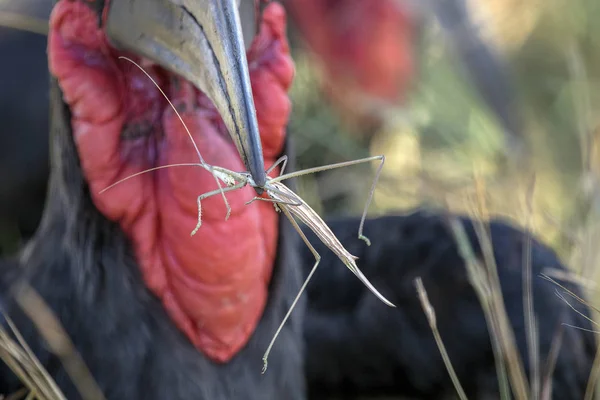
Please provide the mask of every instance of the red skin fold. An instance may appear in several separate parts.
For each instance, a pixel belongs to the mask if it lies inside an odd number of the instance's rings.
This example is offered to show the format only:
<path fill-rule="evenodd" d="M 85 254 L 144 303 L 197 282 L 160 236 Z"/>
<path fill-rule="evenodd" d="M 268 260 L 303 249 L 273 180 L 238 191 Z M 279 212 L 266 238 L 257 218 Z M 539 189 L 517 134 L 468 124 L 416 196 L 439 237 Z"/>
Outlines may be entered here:
<path fill-rule="evenodd" d="M 286 4 L 305 43 L 322 69 L 323 74 L 322 81 L 323 88 L 348 123 L 353 126 L 360 125 L 367 131 L 363 134 L 371 135 L 372 123 L 380 123 L 380 117 L 370 109 L 379 103 L 394 105 L 405 105 L 415 77 L 415 15 L 402 0 L 288 0 Z M 365 107 L 365 99 L 367 104 L 374 100 L 373 106 Z"/>
<path fill-rule="evenodd" d="M 118 223 L 131 240 L 147 286 L 160 299 L 173 321 L 205 355 L 216 361 L 227 362 L 246 344 L 263 313 L 275 256 L 278 232 L 278 217 L 271 203 L 256 202 L 248 206 L 243 205 L 255 195 L 250 187 L 226 194 L 233 211 L 229 220 L 225 221 L 226 210 L 220 195 L 203 201 L 203 225 L 195 236 L 189 236 L 197 221 L 196 196 L 217 188 L 214 178 L 202 168 L 184 167 L 170 168 L 148 173 L 128 180 L 99 195 L 101 190 L 121 179 L 152 167 L 176 163 L 199 162 L 190 139 L 176 115 L 151 81 L 133 64 L 118 58 L 122 54 L 111 47 L 92 10 L 81 2 L 61 0 L 51 14 L 48 48 L 50 70 L 57 79 L 72 113 L 72 129 L 82 168 L 95 205 L 105 217 Z M 280 4 L 272 3 L 264 10 L 260 31 L 247 55 L 266 167 L 270 166 L 282 151 L 291 104 L 287 93 L 293 79 L 294 69 L 285 35 L 286 15 Z M 242 172 L 244 167 L 220 117 L 209 99 L 190 84 L 146 60 L 133 57 L 154 78 L 180 112 L 207 163 Z"/>

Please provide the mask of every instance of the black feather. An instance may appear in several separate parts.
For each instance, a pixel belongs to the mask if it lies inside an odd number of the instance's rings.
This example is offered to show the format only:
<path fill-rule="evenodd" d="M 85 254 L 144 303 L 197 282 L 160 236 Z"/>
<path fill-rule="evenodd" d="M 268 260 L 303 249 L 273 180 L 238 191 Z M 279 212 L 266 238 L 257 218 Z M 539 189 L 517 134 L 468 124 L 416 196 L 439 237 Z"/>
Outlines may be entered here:
<path fill-rule="evenodd" d="M 466 270 L 445 216 L 420 211 L 407 216 L 387 216 L 366 221 L 364 233 L 372 242 L 370 248 L 357 238 L 358 219 L 339 219 L 327 221 L 334 232 L 351 253 L 359 257 L 358 266 L 377 288 L 399 308 L 393 309 L 381 304 L 307 229 L 306 234 L 322 256 L 322 265 L 307 288 L 309 305 L 305 321 L 305 333 L 307 357 L 306 370 L 311 398 L 326 398 L 331 395 L 345 395 L 346 400 L 366 395 L 399 395 L 436 399 L 455 392 L 426 319 L 413 282 L 416 277 L 421 277 L 437 316 L 438 328 L 457 374 L 469 398 L 498 397 L 498 386 L 491 344 L 482 309 L 468 279 Z M 564 326 L 564 323 L 592 330 L 591 324 L 568 307 L 555 293 L 557 286 L 539 277 L 545 268 L 565 269 L 554 252 L 527 234 L 497 219 L 489 224 L 494 253 L 507 312 L 525 368 L 529 372 L 523 304 L 522 264 L 525 239 L 531 238 L 534 307 L 538 320 L 540 353 L 543 367 L 553 339 L 562 328 L 562 344 L 553 376 L 553 400 L 583 399 L 596 348 L 594 334 Z M 482 256 L 472 222 L 466 218 L 459 218 L 477 255 Z M 305 275 L 312 266 L 311 252 L 303 250 Z M 565 282 L 565 287 L 580 295 L 579 288 Z M 589 309 L 578 304 L 577 309 L 590 316 Z"/>
<path fill-rule="evenodd" d="M 159 301 L 146 288 L 128 241 L 117 225 L 108 221 L 94 207 L 80 169 L 70 129 L 68 109 L 62 102 L 60 90 L 55 82 L 51 82 L 52 166 L 50 185 L 43 219 L 38 231 L 25 248 L 18 262 L 4 261 L 0 277 L 3 286 L 8 312 L 45 366 L 49 367 L 53 376 L 69 400 L 80 398 L 57 358 L 48 352 L 32 324 L 10 300 L 10 291 L 19 290 L 19 282 L 25 281 L 38 291 L 62 323 L 107 399 L 208 399 L 305 399 L 303 373 L 302 306 L 295 312 L 279 337 L 270 357 L 271 372 L 261 376 L 262 355 L 300 286 L 300 273 L 295 242 L 297 235 L 285 220 L 281 220 L 277 257 L 269 298 L 263 317 L 248 344 L 232 361 L 224 365 L 216 364 L 205 358 L 174 325 Z M 0 376 L 0 393 L 11 393 L 22 385 L 4 366 Z"/>

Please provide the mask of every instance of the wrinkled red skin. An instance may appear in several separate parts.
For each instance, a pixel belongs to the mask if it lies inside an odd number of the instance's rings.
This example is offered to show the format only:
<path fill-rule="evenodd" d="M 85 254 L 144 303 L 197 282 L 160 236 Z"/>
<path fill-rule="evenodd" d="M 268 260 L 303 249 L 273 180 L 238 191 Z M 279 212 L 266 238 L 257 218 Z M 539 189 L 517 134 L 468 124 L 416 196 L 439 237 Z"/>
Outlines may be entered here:
<path fill-rule="evenodd" d="M 155 166 L 199 161 L 194 149 L 182 125 L 152 82 L 133 64 L 116 58 L 121 54 L 110 46 L 93 13 L 83 3 L 61 0 L 51 14 L 48 48 L 50 70 L 57 79 L 72 113 L 72 128 L 82 167 L 95 205 L 110 220 L 117 221 L 132 241 L 146 284 L 162 301 L 167 311 L 176 324 L 202 352 L 215 361 L 227 362 L 245 345 L 260 319 L 264 308 L 276 250 L 278 217 L 271 203 L 256 202 L 248 206 L 243 205 L 255 195 L 250 187 L 226 194 L 232 209 L 230 220 L 224 221 L 226 210 L 220 195 L 203 201 L 203 225 L 194 237 L 189 236 L 197 221 L 196 196 L 218 188 L 213 178 L 203 169 L 191 167 L 168 168 L 131 179 L 100 195 L 99 191 L 120 179 Z M 279 4 L 273 3 L 265 9 L 260 32 L 248 54 L 250 73 L 266 165 L 270 166 L 282 150 L 291 105 L 287 93 L 292 81 L 294 69 L 285 35 L 285 12 Z M 136 59 L 157 81 L 181 113 L 207 163 L 238 171 L 245 169 L 220 117 L 206 96 L 195 89 L 190 84 L 145 60 Z"/>
<path fill-rule="evenodd" d="M 391 102 L 403 102 L 414 75 L 413 54 L 413 41 L 414 29 L 411 12 L 401 6 L 401 0 L 383 0 L 371 1 L 349 0 L 288 0 L 290 12 L 310 49 L 322 63 L 326 74 L 325 83 L 336 92 L 344 93 L 352 92 Z"/>

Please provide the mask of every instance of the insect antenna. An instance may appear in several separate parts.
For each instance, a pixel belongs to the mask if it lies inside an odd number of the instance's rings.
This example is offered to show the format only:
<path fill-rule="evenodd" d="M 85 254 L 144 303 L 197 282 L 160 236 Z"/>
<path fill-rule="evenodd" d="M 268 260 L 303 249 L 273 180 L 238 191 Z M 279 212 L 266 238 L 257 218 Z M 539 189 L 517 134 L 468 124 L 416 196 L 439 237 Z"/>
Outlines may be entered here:
<path fill-rule="evenodd" d="M 237 173 L 221 167 L 211 165 L 205 162 L 185 122 L 168 97 L 151 76 L 139 65 L 134 61 L 126 57 L 120 56 L 136 66 L 149 78 L 162 94 L 176 114 L 193 144 L 199 159 L 199 163 L 183 163 L 166 165 L 152 168 L 136 173 L 117 182 L 104 189 L 101 193 L 128 179 L 156 170 L 181 166 L 199 166 L 210 172 L 217 183 L 218 189 L 198 196 L 198 223 L 191 235 L 195 234 L 201 226 L 201 201 L 209 197 L 220 194 L 227 208 L 226 220 L 232 211 L 226 199 L 225 192 L 236 190 L 248 185 L 265 190 L 271 198 L 255 197 L 245 204 L 251 203 L 256 200 L 273 202 L 277 210 L 286 216 L 314 256 L 316 261 L 310 273 L 303 283 L 290 308 L 283 319 L 272 339 L 263 357 L 263 374 L 266 370 L 268 357 L 276 339 L 306 288 L 321 260 L 320 255 L 310 243 L 293 215 L 295 215 L 315 232 L 321 241 L 338 256 L 349 269 L 381 300 L 388 305 L 396 307 L 379 293 L 355 265 L 356 258 L 347 251 L 316 212 L 297 195 L 283 184 L 284 180 L 317 172 L 324 171 L 380 160 L 381 162 L 374 179 L 359 227 L 359 238 L 363 240 L 370 246 L 370 241 L 362 233 L 364 222 L 368 208 L 372 200 L 375 188 L 385 160 L 384 155 L 376 156 L 318 167 L 303 170 L 284 174 L 288 159 L 288 156 L 281 156 L 266 172 L 268 176 L 278 165 L 282 164 L 279 177 L 274 178 L 268 177 L 266 184 L 262 187 L 258 186 L 247 173 Z M 220 180 L 227 184 L 226 188 L 222 187 Z"/>
<path fill-rule="evenodd" d="M 147 169 L 137 173 L 132 174 L 124 178 L 117 181 L 103 189 L 98 193 L 101 194 L 118 185 L 128 180 L 150 172 L 158 170 L 170 168 L 175 167 L 179 167 L 202 166 L 202 164 L 196 163 L 175 163 L 177 164 L 172 164 L 154 167 Z"/>
<path fill-rule="evenodd" d="M 100 194 L 113 187 L 131 178 L 139 176 L 156 170 L 182 166 L 200 166 L 209 172 L 210 172 L 218 186 L 227 210 L 226 215 L 226 221 L 229 217 L 231 212 L 231 208 L 225 196 L 225 191 L 217 175 L 213 166 L 205 162 L 197 145 L 188 127 L 179 113 L 167 95 L 154 79 L 137 63 L 131 59 L 125 56 L 119 56 L 119 59 L 123 59 L 130 62 L 143 72 L 159 91 L 169 104 L 179 119 L 193 145 L 199 159 L 199 163 L 187 163 L 171 164 L 147 169 L 129 176 L 115 183 L 100 191 Z"/>

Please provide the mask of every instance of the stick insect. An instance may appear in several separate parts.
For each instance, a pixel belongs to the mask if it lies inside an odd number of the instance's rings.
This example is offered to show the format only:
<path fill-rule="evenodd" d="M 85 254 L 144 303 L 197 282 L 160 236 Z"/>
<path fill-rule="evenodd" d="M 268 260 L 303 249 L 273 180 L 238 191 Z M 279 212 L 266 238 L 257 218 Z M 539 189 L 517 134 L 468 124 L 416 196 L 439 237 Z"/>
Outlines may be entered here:
<path fill-rule="evenodd" d="M 294 178 L 322 171 L 340 168 L 375 161 L 380 161 L 362 216 L 357 235 L 370 246 L 370 241 L 363 233 L 364 223 L 369 206 L 372 200 L 377 182 L 386 158 L 382 155 L 317 167 L 284 174 L 288 158 L 282 155 L 266 172 L 268 182 L 262 187 L 257 185 L 249 172 L 235 172 L 222 167 L 211 165 L 205 162 L 187 126 L 177 110 L 153 78 L 140 66 L 131 59 L 121 56 L 121 57 L 137 66 L 155 85 L 175 112 L 187 133 L 194 146 L 199 159 L 199 163 L 180 163 L 154 167 L 129 176 L 114 183 L 101 191 L 102 193 L 119 184 L 134 177 L 156 170 L 174 167 L 187 167 L 194 166 L 203 168 L 213 175 L 220 188 L 200 195 L 197 199 L 198 213 L 198 223 L 192 231 L 191 236 L 195 235 L 202 226 L 202 200 L 220 194 L 224 201 L 227 211 L 225 218 L 227 220 L 232 210 L 224 194 L 248 186 L 257 189 L 262 189 L 270 198 L 256 196 L 244 204 L 248 205 L 255 201 L 265 201 L 273 203 L 275 209 L 285 215 L 315 257 L 315 263 L 275 333 L 264 354 L 262 374 L 266 372 L 269 354 L 278 336 L 317 268 L 320 262 L 321 257 L 302 231 L 296 218 L 308 226 L 316 235 L 372 293 L 388 306 L 395 307 L 395 305 L 385 298 L 362 273 L 356 264 L 357 257 L 349 253 L 322 219 L 305 201 L 281 182 L 287 179 Z M 281 163 L 280 175 L 274 178 L 268 175 Z M 222 187 L 220 181 L 224 182 L 227 187 Z"/>

